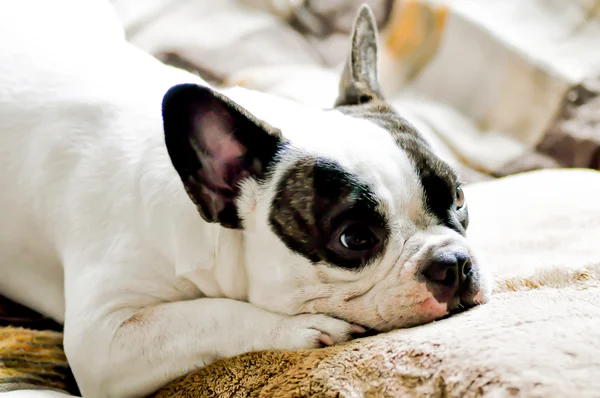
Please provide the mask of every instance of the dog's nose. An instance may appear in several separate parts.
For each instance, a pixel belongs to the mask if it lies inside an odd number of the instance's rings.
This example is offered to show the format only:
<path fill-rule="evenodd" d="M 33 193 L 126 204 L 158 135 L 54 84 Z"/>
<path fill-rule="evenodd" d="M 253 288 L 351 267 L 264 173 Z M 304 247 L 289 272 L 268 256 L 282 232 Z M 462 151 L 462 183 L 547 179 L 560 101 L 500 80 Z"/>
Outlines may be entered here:
<path fill-rule="evenodd" d="M 432 259 L 423 271 L 423 273 L 427 280 L 449 287 L 452 287 L 465 280 L 471 272 L 471 263 L 470 258 L 467 254 L 458 252 L 458 253 L 451 252 L 437 255 Z"/>
<path fill-rule="evenodd" d="M 440 302 L 448 302 L 450 307 L 450 302 L 460 300 L 461 287 L 469 280 L 472 270 L 472 264 L 470 256 L 466 253 L 462 252 L 443 252 L 435 254 L 424 268 L 422 272 L 435 298 Z"/>

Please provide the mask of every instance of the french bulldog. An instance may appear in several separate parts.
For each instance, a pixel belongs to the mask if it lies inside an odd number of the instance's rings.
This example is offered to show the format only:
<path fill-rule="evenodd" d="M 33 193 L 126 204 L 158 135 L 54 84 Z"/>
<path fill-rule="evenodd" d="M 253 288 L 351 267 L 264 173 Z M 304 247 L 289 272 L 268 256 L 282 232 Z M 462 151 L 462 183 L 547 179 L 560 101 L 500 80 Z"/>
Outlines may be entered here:
<path fill-rule="evenodd" d="M 64 349 L 83 397 L 144 396 L 186 373 L 217 360 L 255 350 L 296 350 L 341 343 L 366 330 L 382 332 L 426 323 L 489 300 L 490 277 L 466 238 L 468 211 L 460 180 L 451 167 L 437 157 L 417 131 L 387 104 L 381 93 L 377 70 L 377 30 L 372 13 L 366 5 L 359 9 L 353 31 L 349 58 L 340 81 L 338 100 L 325 110 L 240 88 L 215 89 L 193 74 L 167 66 L 128 43 L 109 4 L 100 0 L 22 0 L 1 5 L 0 11 L 0 293 L 64 324 Z"/>

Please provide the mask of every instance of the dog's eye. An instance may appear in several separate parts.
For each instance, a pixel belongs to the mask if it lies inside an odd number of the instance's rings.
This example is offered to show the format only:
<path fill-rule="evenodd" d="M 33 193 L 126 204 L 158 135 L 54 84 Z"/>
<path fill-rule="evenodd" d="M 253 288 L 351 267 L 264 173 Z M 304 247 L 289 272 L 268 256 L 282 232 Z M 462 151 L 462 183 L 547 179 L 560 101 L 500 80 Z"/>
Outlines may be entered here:
<path fill-rule="evenodd" d="M 361 218 L 348 218 L 340 224 L 330 236 L 330 239 L 326 246 L 326 252 L 330 256 L 328 260 L 331 264 L 348 269 L 354 269 L 366 264 L 382 253 L 387 235 L 387 231 L 382 221 L 376 218 L 370 220 Z"/>
<path fill-rule="evenodd" d="M 455 205 L 456 203 L 456 209 L 459 210 L 464 207 L 465 203 L 465 196 L 463 191 L 461 187 L 460 186 L 456 188 L 456 200 Z"/>
<path fill-rule="evenodd" d="M 368 226 L 360 224 L 352 224 L 346 228 L 340 236 L 340 242 L 344 248 L 354 251 L 362 251 L 371 250 L 379 241 L 377 237 L 374 233 Z"/>

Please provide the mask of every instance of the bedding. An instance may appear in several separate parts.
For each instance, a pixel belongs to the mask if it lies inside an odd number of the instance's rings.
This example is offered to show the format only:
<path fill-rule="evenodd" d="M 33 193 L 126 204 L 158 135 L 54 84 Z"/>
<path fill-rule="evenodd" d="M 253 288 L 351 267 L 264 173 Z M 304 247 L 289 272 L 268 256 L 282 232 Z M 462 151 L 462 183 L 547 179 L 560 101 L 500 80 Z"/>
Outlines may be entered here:
<path fill-rule="evenodd" d="M 158 393 L 155 397 L 231 397 L 235 396 L 320 397 L 491 397 L 514 396 L 541 397 L 598 397 L 600 364 L 597 354 L 600 349 L 600 333 L 597 326 L 600 319 L 600 298 L 599 269 L 598 264 L 574 270 L 556 269 L 541 271 L 527 278 L 502 280 L 492 302 L 478 309 L 418 328 L 404 330 L 319 350 L 299 352 L 273 352 L 251 353 L 229 360 L 219 362 L 170 384 Z"/>

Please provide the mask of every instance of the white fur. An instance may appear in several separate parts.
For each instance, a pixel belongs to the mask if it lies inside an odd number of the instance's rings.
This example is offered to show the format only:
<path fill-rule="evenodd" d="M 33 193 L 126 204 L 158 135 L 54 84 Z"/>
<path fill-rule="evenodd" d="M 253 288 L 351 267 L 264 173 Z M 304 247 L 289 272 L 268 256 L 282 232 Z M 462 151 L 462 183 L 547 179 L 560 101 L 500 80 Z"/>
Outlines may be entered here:
<path fill-rule="evenodd" d="M 286 158 L 266 188 L 247 180 L 238 206 L 246 222 L 246 232 L 229 230 L 203 222 L 184 190 L 165 149 L 160 108 L 163 95 L 171 86 L 183 82 L 205 83 L 195 76 L 166 66 L 128 44 L 109 4 L 100 0 L 21 0 L 0 5 L 0 253 L 1 293 L 65 324 L 65 350 L 82 393 L 91 397 L 145 395 L 193 369 L 222 358 L 253 350 L 311 348 L 329 337 L 338 342 L 348 339 L 353 325 L 324 315 L 299 313 L 327 313 L 369 326 L 397 327 L 405 323 L 428 321 L 446 314 L 446 307 L 433 304 L 430 294 L 412 277 L 426 248 L 450 241 L 466 247 L 464 237 L 423 221 L 422 193 L 411 165 L 386 132 L 372 124 L 333 112 L 325 112 L 242 89 L 232 89 L 224 92 L 259 117 L 280 128 L 301 153 L 319 154 L 336 160 L 373 187 L 394 227 L 390 247 L 380 261 L 358 274 L 323 265 L 313 266 L 287 249 L 267 226 L 266 211 L 278 179 L 295 157 Z"/>

